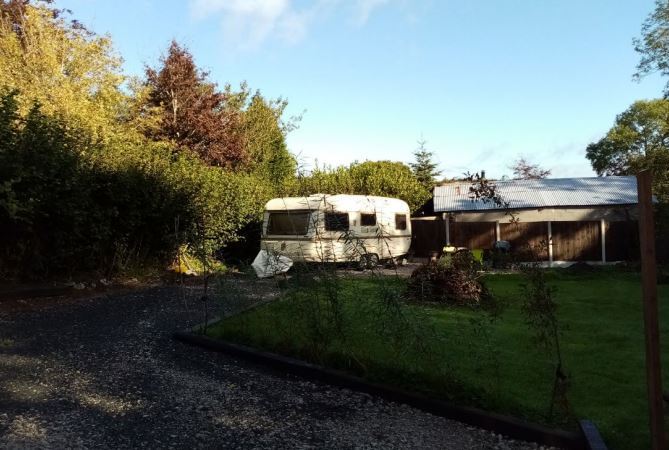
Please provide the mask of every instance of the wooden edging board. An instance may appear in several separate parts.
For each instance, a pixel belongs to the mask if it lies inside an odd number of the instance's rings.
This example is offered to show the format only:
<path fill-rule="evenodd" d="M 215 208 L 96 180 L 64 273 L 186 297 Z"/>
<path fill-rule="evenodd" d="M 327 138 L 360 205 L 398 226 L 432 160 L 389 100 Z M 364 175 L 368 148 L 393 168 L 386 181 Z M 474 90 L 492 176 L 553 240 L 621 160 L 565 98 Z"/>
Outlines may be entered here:
<path fill-rule="evenodd" d="M 608 450 L 598 430 L 595 425 L 591 421 L 585 420 L 581 420 L 579 423 L 580 428 L 586 441 L 586 448 L 589 450 Z"/>
<path fill-rule="evenodd" d="M 198 334 L 193 333 L 189 331 L 173 333 L 174 338 L 185 343 L 211 350 L 221 352 L 282 371 L 334 385 L 381 397 L 387 400 L 406 404 L 430 413 L 478 427 L 490 430 L 508 437 L 571 450 L 590 450 L 591 443 L 586 437 L 581 426 L 581 432 L 570 432 L 527 422 L 516 418 L 469 407 L 456 406 L 444 401 L 432 399 L 421 395 L 405 391 L 386 385 L 367 382 L 363 379 L 335 370 L 329 369 L 299 360 L 237 344 L 214 339 Z M 597 432 L 592 423 L 588 422 L 585 429 Z M 606 447 L 596 446 L 596 450 L 605 450 Z"/>
<path fill-rule="evenodd" d="M 11 300 L 28 298 L 51 297 L 66 295 L 76 291 L 72 286 L 48 286 L 46 287 L 21 287 L 4 290 L 0 290 L 0 300 Z"/>

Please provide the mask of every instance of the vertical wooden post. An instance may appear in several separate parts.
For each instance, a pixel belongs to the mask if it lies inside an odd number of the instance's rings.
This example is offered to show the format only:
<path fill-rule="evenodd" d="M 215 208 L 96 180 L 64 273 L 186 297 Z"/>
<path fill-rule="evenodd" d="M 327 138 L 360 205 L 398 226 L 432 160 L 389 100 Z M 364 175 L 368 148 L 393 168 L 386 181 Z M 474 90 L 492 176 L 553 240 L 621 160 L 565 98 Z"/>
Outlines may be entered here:
<path fill-rule="evenodd" d="M 495 223 L 495 229 L 496 237 L 496 241 L 500 241 L 501 239 L 500 222 L 498 219 Z"/>
<path fill-rule="evenodd" d="M 547 225 L 548 243 L 548 248 L 549 266 L 553 266 L 553 248 L 552 227 L 552 222 L 548 220 Z"/>
<path fill-rule="evenodd" d="M 443 213 L 443 215 L 445 230 L 446 246 L 450 246 L 450 217 L 448 213 Z"/>
<path fill-rule="evenodd" d="M 639 208 L 639 229 L 642 276 L 643 308 L 645 339 L 646 371 L 652 450 L 666 450 L 666 439 L 664 430 L 662 389 L 659 332 L 658 305 L 655 248 L 655 236 L 653 214 L 651 182 L 652 182 L 651 174 L 647 169 L 637 174 L 637 184 Z"/>
<path fill-rule="evenodd" d="M 602 263 L 606 263 L 606 223 L 605 219 L 601 219 L 600 221 L 600 225 L 601 247 L 601 259 Z"/>

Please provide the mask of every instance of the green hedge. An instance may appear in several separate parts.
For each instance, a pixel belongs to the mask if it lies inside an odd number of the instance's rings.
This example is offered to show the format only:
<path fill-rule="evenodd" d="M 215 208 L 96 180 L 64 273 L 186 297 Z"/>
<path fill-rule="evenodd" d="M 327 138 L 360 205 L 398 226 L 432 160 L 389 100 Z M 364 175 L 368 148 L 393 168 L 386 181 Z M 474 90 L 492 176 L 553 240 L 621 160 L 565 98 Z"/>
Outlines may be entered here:
<path fill-rule="evenodd" d="M 149 142 L 138 137 L 115 137 L 103 143 L 93 141 L 82 130 L 73 130 L 62 120 L 44 115 L 37 104 L 24 119 L 17 112 L 17 92 L 0 95 L 0 277 L 41 277 L 87 270 L 108 271 L 134 264 L 169 262 L 179 245 L 199 246 L 203 241 L 209 251 L 237 238 L 237 231 L 248 222 L 257 218 L 268 195 L 263 183 L 248 174 L 238 174 L 207 166 L 196 158 L 174 151 L 170 145 Z"/>

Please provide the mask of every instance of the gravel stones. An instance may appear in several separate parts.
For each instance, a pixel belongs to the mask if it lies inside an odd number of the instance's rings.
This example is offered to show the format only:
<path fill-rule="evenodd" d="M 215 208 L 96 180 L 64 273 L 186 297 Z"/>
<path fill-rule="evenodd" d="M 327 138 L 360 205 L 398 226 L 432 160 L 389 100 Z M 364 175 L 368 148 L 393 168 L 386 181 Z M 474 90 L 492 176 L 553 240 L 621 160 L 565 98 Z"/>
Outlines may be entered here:
<path fill-rule="evenodd" d="M 174 287 L 160 287 L 147 290 L 77 299 L 65 298 L 43 299 L 9 305 L 0 303 L 0 433 L 0 448 L 380 448 L 501 449 L 512 450 L 541 448 L 535 444 L 512 441 L 492 433 L 363 394 L 281 374 L 219 354 L 187 346 L 171 339 L 171 332 L 197 323 L 200 305 L 184 300 L 183 292 Z"/>

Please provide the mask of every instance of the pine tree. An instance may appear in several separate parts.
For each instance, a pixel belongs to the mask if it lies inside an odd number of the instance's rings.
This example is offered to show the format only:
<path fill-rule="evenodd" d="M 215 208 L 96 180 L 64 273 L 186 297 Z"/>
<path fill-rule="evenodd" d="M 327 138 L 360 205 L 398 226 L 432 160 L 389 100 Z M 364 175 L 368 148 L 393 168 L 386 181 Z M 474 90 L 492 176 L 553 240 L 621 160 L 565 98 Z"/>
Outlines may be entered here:
<path fill-rule="evenodd" d="M 437 171 L 438 164 L 433 161 L 433 153 L 426 148 L 426 141 L 422 139 L 418 141 L 418 147 L 414 153 L 415 161 L 414 163 L 409 163 L 416 178 L 426 189 L 431 190 L 434 184 L 434 178 L 442 173 L 438 169 Z"/>

